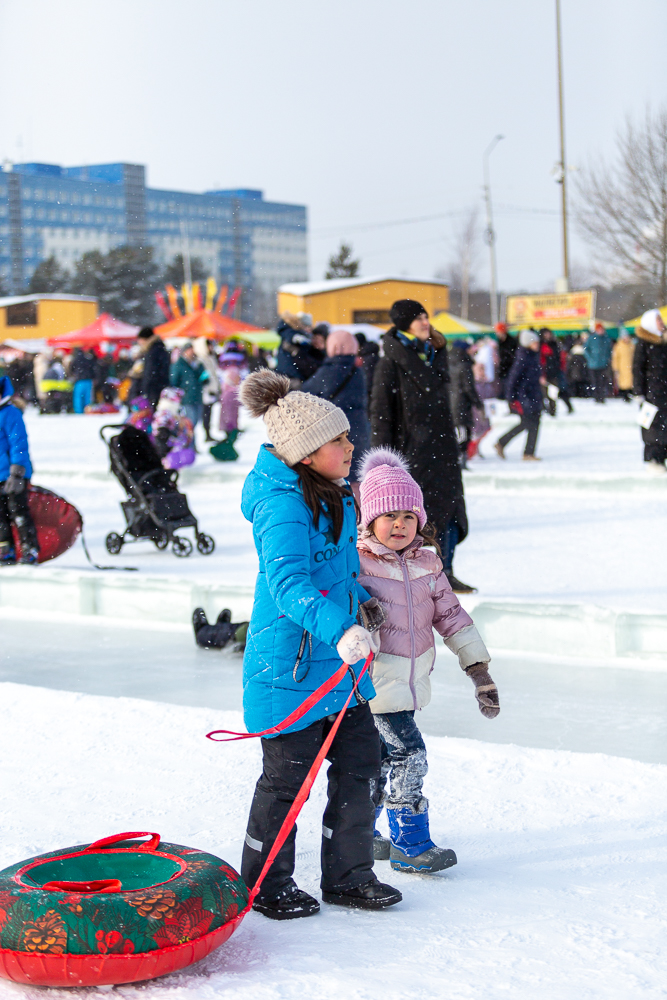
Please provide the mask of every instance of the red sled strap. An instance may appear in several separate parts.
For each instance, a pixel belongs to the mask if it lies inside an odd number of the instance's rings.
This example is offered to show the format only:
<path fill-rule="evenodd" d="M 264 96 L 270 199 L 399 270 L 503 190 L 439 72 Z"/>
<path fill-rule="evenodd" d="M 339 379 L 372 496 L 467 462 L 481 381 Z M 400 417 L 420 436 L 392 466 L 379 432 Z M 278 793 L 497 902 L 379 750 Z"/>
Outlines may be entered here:
<path fill-rule="evenodd" d="M 337 672 L 306 698 L 304 702 L 285 719 L 278 724 L 262 732 L 256 733 L 238 733 L 233 731 L 221 730 L 211 731 L 206 737 L 215 742 L 222 742 L 267 736 L 282 732 L 300 719 L 327 694 L 340 683 L 349 669 L 349 665 L 343 663 Z M 364 667 L 359 676 L 359 680 L 367 668 L 372 657 L 372 653 L 367 660 Z M 354 684 L 353 693 L 357 686 L 358 681 Z M 222 738 L 218 737 L 222 734 Z"/>
<path fill-rule="evenodd" d="M 372 652 L 366 660 L 358 678 L 355 678 L 352 689 L 344 705 L 338 714 L 299 791 L 286 816 L 255 884 L 250 891 L 247 905 L 240 915 L 241 917 L 250 910 L 254 901 L 260 890 L 262 883 L 294 825 L 299 814 L 309 795 L 318 773 L 335 737 L 344 715 L 358 687 L 359 682 L 371 664 L 373 657 Z M 341 669 L 348 669 L 345 663 Z M 334 676 L 340 675 L 340 669 Z M 284 722 L 279 725 L 284 726 Z"/>

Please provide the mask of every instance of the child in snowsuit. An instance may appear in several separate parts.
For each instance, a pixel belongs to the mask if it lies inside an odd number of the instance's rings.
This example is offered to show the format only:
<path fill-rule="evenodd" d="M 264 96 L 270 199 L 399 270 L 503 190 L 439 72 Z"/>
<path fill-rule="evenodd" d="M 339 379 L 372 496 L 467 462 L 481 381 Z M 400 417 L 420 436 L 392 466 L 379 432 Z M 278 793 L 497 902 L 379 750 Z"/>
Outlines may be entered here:
<path fill-rule="evenodd" d="M 344 413 L 330 401 L 289 389 L 289 378 L 264 369 L 246 378 L 239 396 L 253 417 L 263 416 L 271 443 L 261 447 L 255 466 L 243 485 L 242 512 L 251 523 L 260 564 L 244 659 L 244 719 L 249 732 L 265 731 L 289 716 L 345 662 L 351 666 L 344 679 L 286 732 L 262 740 L 263 772 L 255 788 L 243 850 L 242 875 L 249 887 L 254 884 L 293 801 L 375 643 L 371 634 L 357 622 L 358 603 L 371 600 L 359 583 L 355 503 L 347 483 L 353 448 L 347 437 L 349 423 Z M 378 881 L 373 873 L 374 794 L 380 775 L 380 743 L 368 702 L 376 692 L 366 673 L 329 749 L 328 801 L 323 818 L 321 887 L 323 902 L 374 910 L 399 902 L 402 894 Z M 294 881 L 295 833 L 293 828 L 270 869 L 253 907 L 273 920 L 303 917 L 319 912 L 319 901 L 298 889 Z"/>
<path fill-rule="evenodd" d="M 386 804 L 391 841 L 375 833 L 375 858 L 391 860 L 391 868 L 406 872 L 435 872 L 457 864 L 454 851 L 437 847 L 429 836 L 428 800 L 422 794 L 423 779 L 427 772 L 426 749 L 413 715 L 430 702 L 430 675 L 435 659 L 433 628 L 437 630 L 473 682 L 481 713 L 491 719 L 499 714 L 498 692 L 486 668 L 490 657 L 478 631 L 452 591 L 436 551 L 422 546 L 435 542 L 427 528 L 422 491 L 410 474 L 404 459 L 391 449 L 377 448 L 366 453 L 361 468 L 361 530 L 358 543 L 362 586 L 381 603 L 387 617 L 380 629 L 380 651 L 373 664 L 372 677 L 376 695 L 370 705 L 383 745 L 382 779 L 376 797 L 376 820 Z M 389 793 L 383 790 L 389 776 Z"/>
<path fill-rule="evenodd" d="M 39 550 L 36 530 L 28 505 L 28 488 L 32 472 L 27 435 L 21 410 L 12 403 L 13 391 L 10 379 L 5 376 L 0 381 L 0 565 L 11 565 L 17 561 L 12 532 L 12 522 L 17 530 L 21 549 L 20 563 L 27 564 L 38 563 Z"/>

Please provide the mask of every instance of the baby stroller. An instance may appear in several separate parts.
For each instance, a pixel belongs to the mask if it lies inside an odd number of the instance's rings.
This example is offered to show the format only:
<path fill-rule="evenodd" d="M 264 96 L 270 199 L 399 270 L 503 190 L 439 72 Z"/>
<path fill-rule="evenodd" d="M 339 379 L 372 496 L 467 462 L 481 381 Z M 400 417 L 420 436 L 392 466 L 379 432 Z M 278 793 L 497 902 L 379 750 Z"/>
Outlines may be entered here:
<path fill-rule="evenodd" d="M 127 540 L 151 539 L 158 550 L 164 550 L 171 542 L 173 554 L 180 557 L 188 557 L 194 549 L 189 539 L 175 533 L 179 529 L 193 527 L 198 551 L 204 555 L 212 554 L 215 547 L 214 538 L 199 531 L 197 521 L 189 509 L 186 496 L 177 489 L 178 471 L 164 469 L 157 451 L 146 432 L 130 425 L 104 425 L 100 430 L 100 435 L 109 449 L 111 469 L 126 492 L 128 500 L 120 503 L 128 525 L 122 535 L 112 531 L 106 538 L 106 547 L 110 554 L 118 554 Z M 105 431 L 120 431 L 108 438 Z"/>

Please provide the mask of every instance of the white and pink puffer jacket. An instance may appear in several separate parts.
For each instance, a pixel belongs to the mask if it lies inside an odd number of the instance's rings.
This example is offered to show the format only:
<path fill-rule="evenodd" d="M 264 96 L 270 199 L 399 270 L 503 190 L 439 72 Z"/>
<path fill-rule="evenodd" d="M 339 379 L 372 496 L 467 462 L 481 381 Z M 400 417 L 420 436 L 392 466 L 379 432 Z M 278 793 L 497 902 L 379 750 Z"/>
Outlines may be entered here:
<path fill-rule="evenodd" d="M 372 667 L 372 679 L 377 695 L 370 703 L 373 714 L 381 714 L 420 709 L 428 704 L 431 696 L 430 677 L 435 658 L 434 628 L 439 632 L 448 647 L 458 655 L 462 670 L 476 662 L 489 662 L 490 656 L 474 624 L 452 591 L 439 558 L 433 550 L 422 548 L 423 540 L 418 535 L 405 552 L 397 553 L 381 544 L 370 531 L 362 531 L 358 543 L 361 567 L 359 583 L 383 605 L 387 618 L 380 630 L 380 648 Z"/>

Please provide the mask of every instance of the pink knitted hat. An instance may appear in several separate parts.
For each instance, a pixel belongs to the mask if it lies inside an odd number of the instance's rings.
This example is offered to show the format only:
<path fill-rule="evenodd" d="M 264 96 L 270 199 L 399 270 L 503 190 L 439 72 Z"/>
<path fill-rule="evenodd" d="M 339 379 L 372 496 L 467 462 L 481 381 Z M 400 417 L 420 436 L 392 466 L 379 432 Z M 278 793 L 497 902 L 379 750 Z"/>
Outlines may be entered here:
<path fill-rule="evenodd" d="M 375 448 L 366 452 L 361 461 L 360 474 L 361 524 L 364 529 L 377 517 L 386 513 L 406 510 L 414 512 L 418 518 L 419 528 L 423 527 L 427 520 L 424 508 L 422 491 L 409 472 L 409 468 L 405 460 L 399 453 L 387 448 Z"/>

